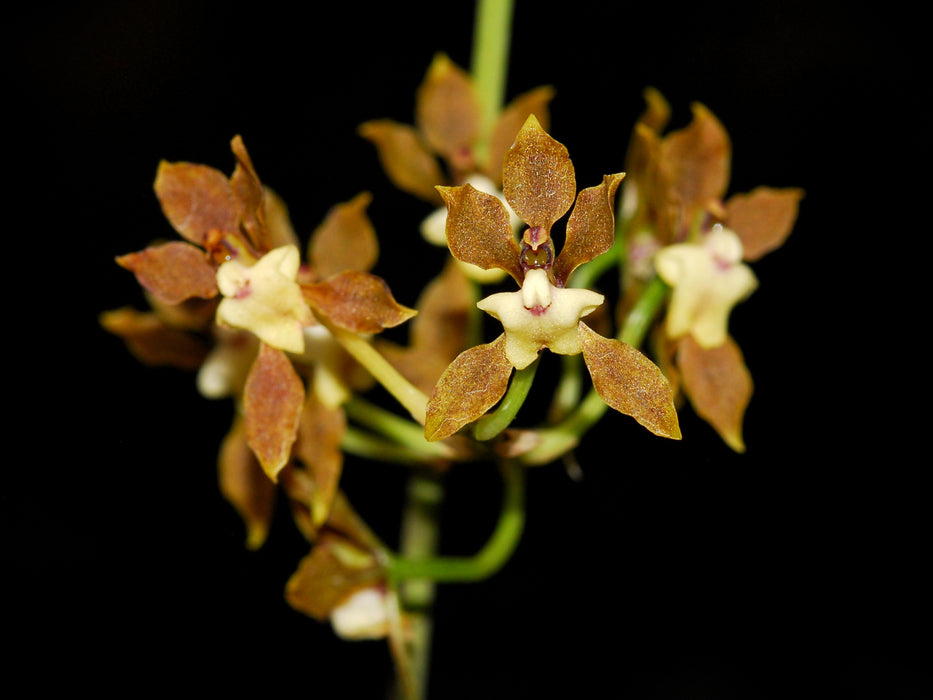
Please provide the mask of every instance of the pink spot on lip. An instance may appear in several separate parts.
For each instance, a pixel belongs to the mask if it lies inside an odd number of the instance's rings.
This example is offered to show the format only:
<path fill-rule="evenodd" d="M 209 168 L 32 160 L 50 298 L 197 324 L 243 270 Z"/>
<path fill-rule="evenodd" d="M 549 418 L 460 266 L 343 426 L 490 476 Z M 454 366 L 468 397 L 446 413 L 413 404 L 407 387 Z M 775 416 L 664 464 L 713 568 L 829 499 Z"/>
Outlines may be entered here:
<path fill-rule="evenodd" d="M 249 280 L 247 280 L 245 284 L 239 288 L 237 290 L 233 298 L 236 299 L 243 299 L 249 296 L 252 292 Z"/>
<path fill-rule="evenodd" d="M 527 309 L 533 316 L 538 317 L 542 315 L 547 311 L 548 307 L 543 306 L 539 304 Z"/>
<path fill-rule="evenodd" d="M 732 262 L 723 258 L 714 255 L 713 259 L 718 270 L 723 271 L 728 270 L 733 264 Z"/>

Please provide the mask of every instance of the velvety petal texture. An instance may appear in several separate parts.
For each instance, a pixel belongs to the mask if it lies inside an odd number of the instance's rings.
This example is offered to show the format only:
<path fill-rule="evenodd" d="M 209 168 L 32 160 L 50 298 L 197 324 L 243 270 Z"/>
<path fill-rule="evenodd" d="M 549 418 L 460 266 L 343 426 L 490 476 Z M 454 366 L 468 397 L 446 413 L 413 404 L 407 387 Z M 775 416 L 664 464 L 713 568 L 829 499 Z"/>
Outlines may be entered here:
<path fill-rule="evenodd" d="M 322 527 L 330 514 L 332 504 L 336 495 L 343 464 L 343 454 L 341 450 L 341 441 L 346 429 L 346 416 L 341 408 L 328 406 L 319 400 L 314 392 L 308 392 L 305 401 L 298 427 L 297 439 L 294 448 L 294 456 L 302 462 L 313 484 L 308 504 L 310 511 L 312 528 L 315 532 Z"/>
<path fill-rule="evenodd" d="M 559 286 L 564 286 L 572 273 L 578 266 L 600 256 L 611 248 L 615 239 L 615 225 L 614 202 L 616 191 L 625 174 L 606 175 L 600 185 L 582 190 L 579 194 L 567 224 L 565 241 L 554 263 L 552 273 Z"/>
<path fill-rule="evenodd" d="M 540 228 L 547 234 L 553 224 L 570 209 L 576 196 L 575 172 L 566 147 L 554 139 L 542 129 L 536 117 L 531 114 L 516 137 L 515 143 L 505 156 L 503 167 L 503 190 L 505 197 L 519 217 L 531 228 Z"/>
<path fill-rule="evenodd" d="M 305 397 L 304 386 L 288 356 L 282 351 L 263 343 L 246 381 L 243 398 L 243 409 L 247 442 L 270 480 L 276 481 L 279 473 L 286 465 L 290 456 L 292 446 L 296 440 Z"/>
<path fill-rule="evenodd" d="M 779 189 L 761 186 L 745 194 L 736 194 L 729 198 L 725 205 L 726 211 L 725 223 L 742 239 L 744 260 L 755 261 L 782 245 L 789 235 L 797 218 L 800 200 L 805 196 L 803 190 L 796 188 L 787 188 Z"/>
<path fill-rule="evenodd" d="M 435 56 L 417 93 L 415 113 L 416 125 L 434 151 L 454 166 L 455 171 L 470 168 L 473 164 L 472 148 L 479 136 L 480 124 L 480 112 L 470 76 L 461 68 L 452 62 L 446 54 L 440 53 Z"/>
<path fill-rule="evenodd" d="M 336 274 L 350 270 L 368 272 L 374 265 L 379 255 L 379 247 L 374 227 L 365 211 L 373 198 L 369 192 L 362 192 L 351 200 L 332 207 L 322 222 L 315 230 L 309 240 L 308 259 L 311 263 L 317 276 L 322 279 L 326 279 Z"/>
<path fill-rule="evenodd" d="M 744 416 L 753 392 L 752 378 L 739 347 L 731 338 L 714 348 L 705 348 L 689 335 L 680 340 L 677 347 L 677 363 L 681 376 L 684 390 L 697 415 L 709 423 L 732 449 L 738 452 L 744 452 L 743 427 Z"/>
<path fill-rule="evenodd" d="M 255 551 L 265 543 L 271 526 L 277 491 L 276 485 L 263 470 L 247 441 L 244 421 L 237 418 L 222 443 L 218 459 L 218 475 L 220 491 L 224 497 L 233 507 L 242 519 L 246 529 L 246 547 Z"/>
<path fill-rule="evenodd" d="M 154 189 L 166 217 L 175 230 L 185 239 L 204 248 L 208 232 L 217 231 L 227 233 L 236 231 L 238 222 L 237 206 L 234 192 L 226 175 L 210 166 L 183 162 L 171 163 L 163 161 L 158 166 Z"/>
<path fill-rule="evenodd" d="M 481 191 L 468 184 L 457 187 L 437 187 L 448 208 L 446 227 L 447 242 L 454 257 L 463 262 L 472 264 L 484 269 L 497 268 L 505 270 L 521 285 L 524 275 L 519 259 L 520 250 L 514 235 L 509 212 L 501 201 L 495 196 Z"/>
<path fill-rule="evenodd" d="M 505 393 L 513 368 L 505 353 L 506 337 L 504 333 L 491 343 L 477 346 L 464 351 L 448 366 L 438 383 L 427 405 L 425 436 L 428 440 L 438 440 L 451 436 L 462 427 L 480 417 L 500 400 Z"/>
<path fill-rule="evenodd" d="M 168 304 L 177 304 L 192 297 L 211 298 L 217 295 L 216 268 L 201 249 L 184 242 L 175 241 L 159 245 L 151 246 L 141 251 L 121 256 L 116 259 L 118 264 L 134 273 L 141 286 Z"/>
<path fill-rule="evenodd" d="M 636 348 L 617 340 L 604 338 L 581 322 L 579 326 L 584 360 L 593 381 L 594 388 L 608 406 L 631 417 L 654 434 L 673 439 L 681 439 L 681 434 L 677 413 L 673 403 L 673 396 L 669 383 L 659 368 Z"/>
<path fill-rule="evenodd" d="M 434 154 L 425 144 L 422 136 L 414 127 L 385 119 L 366 122 L 359 127 L 359 133 L 375 146 L 383 169 L 392 184 L 404 191 L 431 202 L 440 204 L 440 199 L 434 186 L 448 181 Z"/>
<path fill-rule="evenodd" d="M 377 333 L 387 328 L 397 326 L 415 315 L 415 310 L 401 305 L 396 301 L 384 280 L 369 273 L 354 271 L 348 271 L 335 276 L 323 283 L 304 285 L 302 291 L 305 299 L 318 311 L 339 327 L 358 333 Z"/>

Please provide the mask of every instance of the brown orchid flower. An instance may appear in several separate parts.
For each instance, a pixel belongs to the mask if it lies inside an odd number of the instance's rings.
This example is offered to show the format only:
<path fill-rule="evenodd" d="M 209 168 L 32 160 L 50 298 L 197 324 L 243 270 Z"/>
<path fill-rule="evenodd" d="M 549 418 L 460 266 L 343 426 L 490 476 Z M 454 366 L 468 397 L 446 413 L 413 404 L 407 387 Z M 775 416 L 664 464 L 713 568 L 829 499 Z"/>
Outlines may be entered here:
<path fill-rule="evenodd" d="M 342 460 L 339 445 L 345 421 L 339 404 L 348 387 L 358 385 L 359 368 L 328 337 L 318 318 L 353 333 L 372 334 L 407 320 L 415 312 L 396 303 L 384 281 L 368 272 L 379 253 L 374 232 L 364 211 L 371 197 L 366 193 L 333 208 L 309 240 L 306 264 L 301 264 L 295 234 L 284 203 L 261 183 L 240 136 L 231 141 L 237 165 L 231 178 L 209 166 L 190 163 L 160 163 L 154 187 L 165 216 L 185 241 L 158 244 L 116 259 L 134 273 L 153 303 L 153 314 L 123 309 L 101 316 L 105 328 L 124 338 L 133 351 L 145 360 L 199 368 L 199 387 L 208 397 L 234 396 L 241 413 L 224 442 L 219 459 L 221 490 L 246 523 L 248 546 L 257 547 L 266 539 L 277 477 L 295 458 L 312 476 L 317 485 L 311 507 L 313 526 L 324 523 L 335 493 Z M 355 254 L 349 259 L 344 255 L 349 243 Z M 200 310 L 196 325 L 190 309 Z"/>
<path fill-rule="evenodd" d="M 551 87 L 540 87 L 519 96 L 504 108 L 490 128 L 483 124 L 482 108 L 475 93 L 471 76 L 442 53 L 435 56 L 416 94 L 414 127 L 388 119 L 371 120 L 360 126 L 358 133 L 375 145 L 384 170 L 395 186 L 434 204 L 443 205 L 434 186 L 441 184 L 461 184 L 470 174 L 482 174 L 497 188 L 501 182 L 502 159 L 528 115 L 535 114 L 546 127 L 548 118 L 547 106 L 554 94 Z"/>
<path fill-rule="evenodd" d="M 661 136 L 670 116 L 670 108 L 659 92 L 650 89 L 645 92 L 647 107 L 634 128 L 627 159 L 629 169 L 623 194 L 623 211 L 628 245 L 626 289 L 619 313 L 624 313 L 649 278 L 656 273 L 673 288 L 663 325 L 666 372 L 691 402 L 698 415 L 711 424 L 733 450 L 745 451 L 741 424 L 754 387 L 740 349 L 728 332 L 728 317 L 733 307 L 752 293 L 759 283 L 748 264 L 782 245 L 794 226 L 803 192 L 797 188 L 758 187 L 746 194 L 735 194 L 726 199 L 731 167 L 731 141 L 723 125 L 703 104 L 693 104 L 690 125 Z"/>
<path fill-rule="evenodd" d="M 680 432 L 667 381 L 656 366 L 631 345 L 599 335 L 580 320 L 601 305 L 603 296 L 593 291 L 566 287 L 570 276 L 577 267 L 608 251 L 614 240 L 613 197 L 624 174 L 607 175 L 600 184 L 577 193 L 574 169 L 566 148 L 548 135 L 533 115 L 528 118 L 503 162 L 504 197 L 527 225 L 520 246 L 513 236 L 506 207 L 499 200 L 468 185 L 438 188 L 448 206 L 447 239 L 453 256 L 484 269 L 495 267 L 505 270 L 521 287 L 520 291 L 492 294 L 477 305 L 502 322 L 505 332 L 491 343 L 474 347 L 460 354 L 442 375 L 428 404 L 425 434 L 431 440 L 446 438 L 485 413 L 504 395 L 513 369 L 522 369 L 534 362 L 542 348 L 569 355 L 582 353 L 597 392 L 609 406 L 630 416 L 656 434 L 679 439 Z M 566 225 L 565 242 L 558 256 L 550 233 L 554 224 L 574 206 Z"/>

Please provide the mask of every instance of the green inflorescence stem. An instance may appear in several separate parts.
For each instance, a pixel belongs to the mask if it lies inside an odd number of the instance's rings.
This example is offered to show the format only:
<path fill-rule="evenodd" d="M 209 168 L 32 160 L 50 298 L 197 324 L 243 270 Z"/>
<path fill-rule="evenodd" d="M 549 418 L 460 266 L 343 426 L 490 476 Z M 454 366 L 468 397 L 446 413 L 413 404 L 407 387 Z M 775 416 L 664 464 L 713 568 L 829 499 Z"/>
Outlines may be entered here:
<path fill-rule="evenodd" d="M 439 557 L 421 557 L 415 556 L 397 557 L 390 561 L 388 568 L 390 578 L 397 581 L 416 580 L 426 580 L 436 582 L 469 582 L 484 579 L 495 573 L 508 561 L 519 541 L 524 527 L 525 515 L 525 474 L 522 466 L 512 460 L 501 463 L 503 482 L 503 499 L 501 513 L 493 534 L 484 546 L 476 555 L 468 557 L 443 556 Z"/>
<path fill-rule="evenodd" d="M 471 76 L 480 102 L 482 123 L 481 133 L 483 137 L 477 147 L 477 159 L 481 162 L 485 161 L 487 145 L 486 136 L 490 133 L 504 102 L 508 69 L 513 5 L 512 0 L 477 0 L 476 8 L 474 40 L 472 50 Z"/>
<path fill-rule="evenodd" d="M 531 365 L 514 373 L 507 392 L 495 410 L 484 416 L 475 423 L 473 430 L 474 438 L 480 441 L 488 441 L 498 435 L 511 424 L 525 400 L 531 388 L 539 362 L 537 359 Z"/>

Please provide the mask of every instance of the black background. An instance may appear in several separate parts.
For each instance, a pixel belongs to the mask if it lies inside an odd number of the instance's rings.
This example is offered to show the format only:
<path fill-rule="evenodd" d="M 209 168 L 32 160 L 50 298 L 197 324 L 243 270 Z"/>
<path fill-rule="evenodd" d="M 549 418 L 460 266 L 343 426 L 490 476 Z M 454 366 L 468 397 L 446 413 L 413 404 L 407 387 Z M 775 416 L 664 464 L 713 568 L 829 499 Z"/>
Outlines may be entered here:
<path fill-rule="evenodd" d="M 930 205 L 922 192 L 930 155 L 928 111 L 921 108 L 929 77 L 918 22 L 893 2 L 855 8 L 846 3 L 713 4 L 534 3 L 517 0 L 508 97 L 545 83 L 556 86 L 551 133 L 569 148 L 582 186 L 619 169 L 644 86 L 656 86 L 672 101 L 675 128 L 688 123 L 690 101 L 702 101 L 723 121 L 734 142 L 732 193 L 762 184 L 805 188 L 799 223 L 785 246 L 753 266 L 762 286 L 731 318 L 757 387 L 746 421 L 747 454 L 735 456 L 688 409 L 682 414 L 683 443 L 654 439 L 625 418 L 608 415 L 576 454 L 585 478 L 573 482 L 560 464 L 529 475 L 528 525 L 518 553 L 502 572 L 483 584 L 441 587 L 431 697 L 779 698 L 818 693 L 824 697 L 933 698 L 930 670 L 929 465 L 925 400 L 927 291 L 920 291 Z M 471 3 L 346 3 L 310 5 L 146 2 L 43 3 L 8 16 L 4 54 L 7 256 L 7 462 L 0 501 L 5 523 L 3 628 L 16 650 L 2 659 L 8 670 L 42 669 L 28 676 L 34 687 L 227 690 L 256 687 L 271 695 L 299 691 L 313 697 L 382 697 L 390 667 L 383 643 L 346 643 L 285 605 L 281 588 L 306 548 L 283 513 L 263 551 L 247 553 L 239 521 L 217 492 L 214 459 L 232 407 L 200 398 L 189 374 L 142 368 L 96 324 L 100 311 L 143 301 L 134 279 L 112 259 L 170 233 L 150 188 L 158 160 L 189 160 L 231 171 L 230 138 L 241 133 L 263 181 L 286 197 L 299 233 L 307 236 L 331 205 L 366 189 L 375 195 L 369 212 L 383 239 L 378 272 L 408 305 L 444 256 L 414 233 L 425 205 L 387 186 L 371 146 L 354 133 L 360 122 L 381 116 L 411 122 L 415 89 L 436 50 L 468 67 L 473 16 Z M 444 551 L 467 553 L 480 546 L 496 518 L 499 485 L 492 469 L 479 465 L 451 473 L 444 517 Z M 344 484 L 359 511 L 390 541 L 396 529 L 405 472 L 399 468 L 349 459 Z"/>

